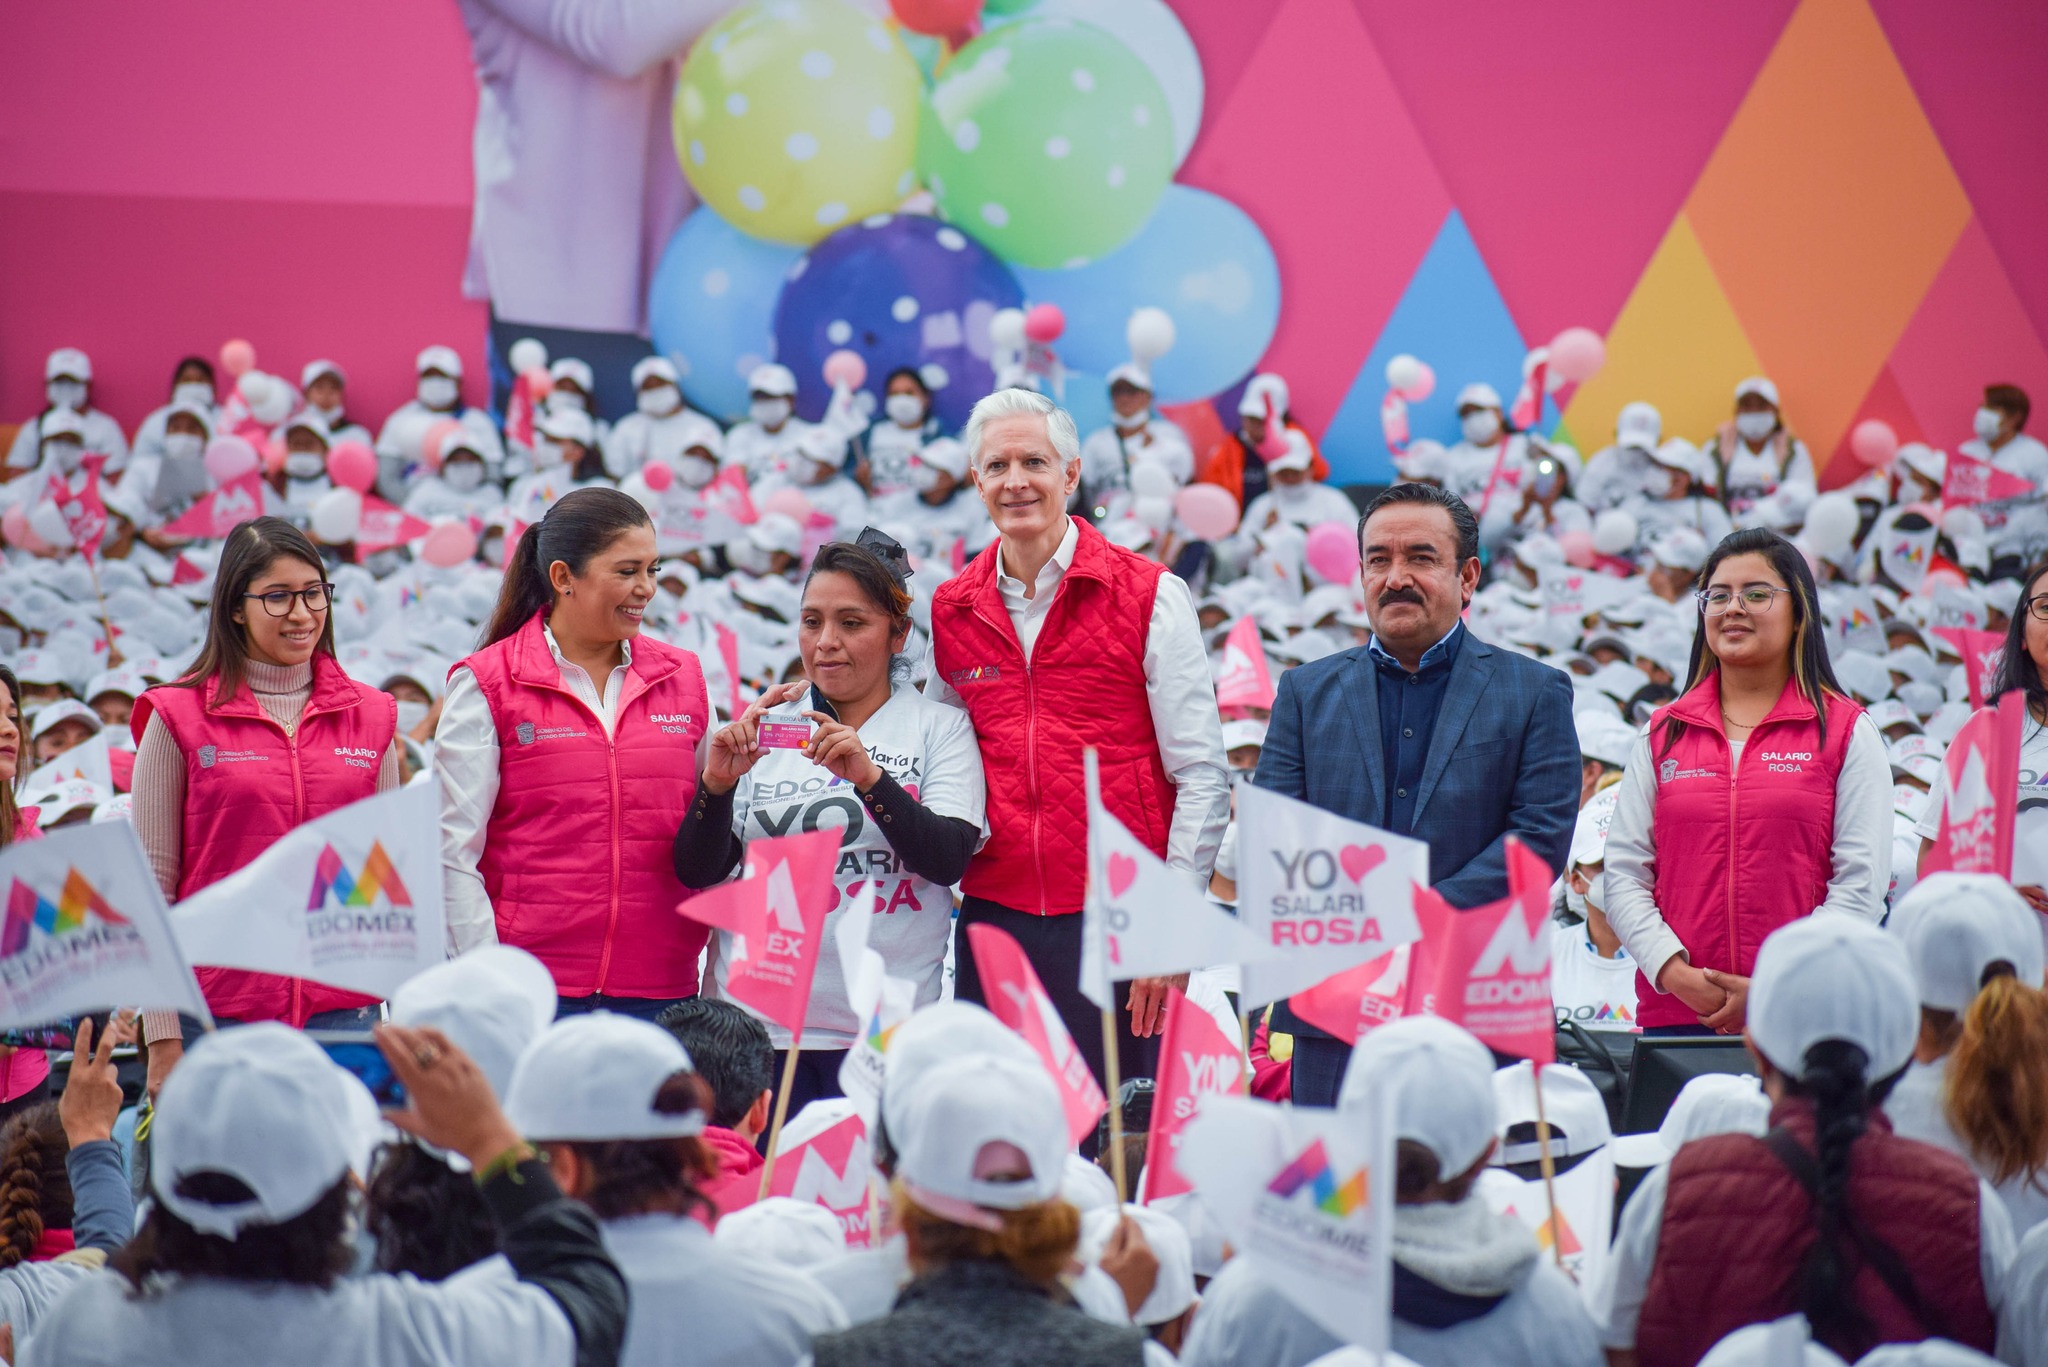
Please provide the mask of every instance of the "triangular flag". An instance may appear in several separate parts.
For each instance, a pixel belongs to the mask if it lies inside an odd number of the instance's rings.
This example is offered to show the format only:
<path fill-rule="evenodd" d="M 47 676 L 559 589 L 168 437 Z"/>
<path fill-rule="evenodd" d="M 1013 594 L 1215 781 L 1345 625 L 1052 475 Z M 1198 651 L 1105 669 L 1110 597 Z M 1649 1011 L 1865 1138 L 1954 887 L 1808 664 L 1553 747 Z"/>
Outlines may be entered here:
<path fill-rule="evenodd" d="M 1452 909 L 1433 889 L 1419 892 L 1417 902 L 1424 933 L 1410 976 L 1408 1012 L 1433 1014 L 1459 1024 L 1485 1043 L 1501 1052 L 1546 1063 L 1555 1060 L 1555 1018 L 1550 987 L 1549 893 L 1551 877 L 1546 864 L 1511 836 L 1506 847 L 1510 895 L 1498 902 L 1466 910 Z"/>
<path fill-rule="evenodd" d="M 1270 710 L 1276 695 L 1257 622 L 1247 614 L 1233 625 L 1224 642 L 1215 683 L 1218 707 L 1223 708 L 1249 707 Z"/>
<path fill-rule="evenodd" d="M 1970 706 L 1976 710 L 1984 705 L 1986 683 L 1996 675 L 2003 656 L 2005 633 L 1979 630 L 1963 627 L 1935 627 L 1933 634 L 1946 640 L 1956 648 L 1965 667 Z"/>
<path fill-rule="evenodd" d="M 70 780 L 86 780 L 111 793 L 116 790 L 115 777 L 112 771 L 109 735 L 103 732 L 50 760 L 32 772 L 19 790 L 24 794 L 37 794 Z"/>
<path fill-rule="evenodd" d="M 2008 879 L 2012 875 L 2020 756 L 2026 709 L 2025 695 L 2016 690 L 2003 696 L 1994 707 L 1977 711 L 1963 724 L 1944 755 L 1939 784 L 1930 798 L 1939 817 L 1938 832 L 1925 860 L 1924 874 L 1939 871 L 1988 873 Z"/>
<path fill-rule="evenodd" d="M 851 1011 L 862 1027 L 842 1060 L 838 1075 L 841 1088 L 870 1125 L 877 1114 L 890 1038 L 916 1008 L 917 983 L 889 975 L 882 955 L 868 944 L 874 922 L 882 912 L 882 885 L 878 882 L 872 901 L 844 909 L 832 932 Z"/>
<path fill-rule="evenodd" d="M 707 890 L 680 903 L 677 913 L 723 931 L 721 949 L 728 970 L 722 991 L 733 1000 L 801 1037 L 822 942 L 824 921 L 839 896 L 832 880 L 842 831 L 836 825 L 796 835 L 748 842 L 745 871 L 738 880 Z"/>
<path fill-rule="evenodd" d="M 359 561 L 370 554 L 412 541 L 425 535 L 432 529 L 427 522 L 371 494 L 365 494 L 358 532 L 354 540 L 356 557 Z"/>
<path fill-rule="evenodd" d="M 1148 1138 L 1141 1200 L 1147 1202 L 1193 1190 L 1192 1182 L 1178 1170 L 1176 1157 L 1184 1128 L 1193 1117 L 1203 1096 L 1244 1093 L 1248 1079 L 1243 1043 L 1224 1030 L 1213 1016 L 1178 990 L 1169 990 Z"/>
<path fill-rule="evenodd" d="M 1958 451 L 1949 455 L 1946 463 L 1941 498 L 1944 508 L 1961 507 L 2024 496 L 2035 492 L 2035 486 L 2028 480 L 2000 469 L 1995 465 Z"/>
<path fill-rule="evenodd" d="M 79 473 L 71 480 L 61 482 L 53 478 L 45 488 L 57 504 L 74 545 L 89 560 L 98 554 L 108 526 L 107 510 L 100 491 L 102 469 L 107 459 L 106 455 L 94 453 L 82 457 Z"/>
<path fill-rule="evenodd" d="M 1070 1139 L 1076 1143 L 1094 1130 L 1107 1109 L 1107 1101 L 1016 939 L 991 924 L 971 924 L 965 929 L 990 1012 L 1032 1046 L 1061 1092 Z"/>
<path fill-rule="evenodd" d="M 1351 1045 L 1372 1029 L 1400 1017 L 1404 1013 L 1414 946 L 1406 944 L 1370 961 L 1337 974 L 1287 999 L 1295 1015 Z"/>
<path fill-rule="evenodd" d="M 708 507 L 742 525 L 751 525 L 759 521 L 759 514 L 753 500 L 744 468 L 738 466 L 727 466 L 702 490 L 702 498 Z"/>
<path fill-rule="evenodd" d="M 185 512 L 164 526 L 163 531 L 168 536 L 208 539 L 224 538 L 239 524 L 263 515 L 267 509 L 266 488 L 258 472 L 251 471 L 199 499 Z"/>
<path fill-rule="evenodd" d="M 870 1187 L 874 1174 L 867 1122 L 848 1099 L 836 1098 L 811 1102 L 791 1120 L 781 1135 L 769 1194 L 821 1206 L 838 1219 L 846 1246 L 864 1249 L 877 1241 L 878 1233 L 871 1224 Z"/>

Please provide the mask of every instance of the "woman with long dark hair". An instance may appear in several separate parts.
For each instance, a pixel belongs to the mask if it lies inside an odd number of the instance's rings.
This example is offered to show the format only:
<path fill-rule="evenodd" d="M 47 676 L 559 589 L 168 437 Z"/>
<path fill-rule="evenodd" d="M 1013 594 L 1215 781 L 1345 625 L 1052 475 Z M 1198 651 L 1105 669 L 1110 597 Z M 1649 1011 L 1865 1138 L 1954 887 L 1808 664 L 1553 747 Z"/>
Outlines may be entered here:
<path fill-rule="evenodd" d="M 495 940 L 516 945 L 538 957 L 553 975 L 564 1013 L 601 1008 L 651 1019 L 669 1004 L 695 993 L 707 928 L 674 913 L 687 893 L 671 867 L 670 846 L 693 797 L 709 706 L 701 668 L 693 654 L 641 635 L 642 617 L 655 593 L 659 564 L 652 521 L 640 503 L 613 488 L 586 488 L 567 493 L 519 539 L 481 648 L 452 670 L 436 735 L 436 767 L 443 780 L 444 889 L 451 936 L 458 951 Z"/>
<path fill-rule="evenodd" d="M 1701 568 L 1695 592 L 1698 619 L 1684 695 L 1657 711 L 1630 753 L 1606 847 L 1605 904 L 1610 922 L 1638 964 L 1638 1020 L 1649 1033 L 1742 1032 L 1748 981 L 1758 947 L 1772 930 L 1821 909 L 1844 912 L 1875 922 L 1883 915 L 1891 859 L 1890 771 L 1881 736 L 1836 680 L 1827 655 L 1812 572 L 1796 546 L 1774 532 L 1753 528 L 1724 537 Z"/>
<path fill-rule="evenodd" d="M 35 825 L 35 809 L 21 809 L 16 798 L 15 787 L 23 772 L 21 752 L 27 739 L 21 716 L 21 685 L 12 669 L 0 665 L 0 685 L 4 685 L 5 695 L 0 701 L 0 849 L 18 839 L 38 838 L 40 834 Z"/>

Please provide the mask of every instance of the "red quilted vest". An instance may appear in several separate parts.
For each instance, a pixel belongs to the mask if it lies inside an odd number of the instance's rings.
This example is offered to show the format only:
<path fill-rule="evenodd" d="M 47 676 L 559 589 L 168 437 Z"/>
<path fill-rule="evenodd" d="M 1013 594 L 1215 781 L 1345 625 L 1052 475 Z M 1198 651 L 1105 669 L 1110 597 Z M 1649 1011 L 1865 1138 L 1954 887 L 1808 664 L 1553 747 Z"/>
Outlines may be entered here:
<path fill-rule="evenodd" d="M 176 896 L 180 900 L 240 869 L 297 826 L 374 794 L 382 759 L 395 734 L 395 701 L 388 695 L 353 681 L 330 655 L 315 654 L 311 697 L 292 733 L 270 718 L 246 687 L 222 701 L 212 680 L 201 687 L 156 687 L 138 699 L 129 724 L 138 744 L 152 714 L 161 717 L 186 761 L 186 793 L 183 813 L 181 874 Z M 298 979 L 234 969 L 199 967 L 194 971 L 214 1016 L 244 1022 L 278 1020 L 300 1027 L 317 1012 L 374 1004 L 377 999 Z"/>
<path fill-rule="evenodd" d="M 1813 1206 L 1798 1181 L 1759 1137 L 1731 1133 L 1686 1143 L 1672 1160 L 1656 1254 L 1637 1331 L 1636 1354 L 1640 1367 L 1691 1367 L 1719 1340 L 1738 1328 L 1779 1318 L 1799 1310 L 1798 1267 L 1817 1236 Z M 1874 1112 L 1852 1150 L 1849 1207 L 1902 1261 L 1922 1301 L 1945 1317 L 1944 1326 L 1922 1325 L 1850 1246 L 1853 1295 L 1874 1329 L 1865 1341 L 1825 1345 L 1852 1362 L 1880 1343 L 1918 1341 L 1938 1333 L 1989 1355 L 1994 1347 L 1996 1323 L 1981 1280 L 1979 1183 L 1964 1160 L 1944 1150 L 1895 1136 L 1881 1112 Z M 1810 1153 L 1814 1147 L 1811 1103 L 1791 1097 L 1774 1107 L 1770 1123 L 1787 1128 Z"/>
<path fill-rule="evenodd" d="M 1719 675 L 1715 671 L 1653 717 L 1650 728 L 1655 784 L 1655 902 L 1694 966 L 1751 975 L 1759 945 L 1770 932 L 1813 911 L 1825 900 L 1832 871 L 1835 788 L 1853 728 L 1863 709 L 1847 699 L 1827 694 L 1826 744 L 1820 738 L 1816 711 L 1792 682 L 1746 742 L 1735 778 L 1730 778 L 1729 749 L 1721 719 Z M 1643 1026 L 1698 1025 L 1698 1017 L 1677 996 L 1659 993 L 1638 973 L 1639 1022 Z M 1664 720 L 1674 715 L 1686 725 L 1668 748 L 1664 741 Z"/>
<path fill-rule="evenodd" d="M 695 748 L 710 716 L 705 684 L 696 656 L 644 635 L 634 639 L 611 738 L 598 718 L 564 686 L 538 614 L 524 628 L 456 665 L 471 670 L 490 708 L 500 745 L 500 786 L 479 871 L 493 905 L 499 939 L 532 952 L 549 968 L 563 997 L 603 994 L 644 999 L 689 996 L 698 990 L 698 963 L 709 929 L 675 913 L 688 894 L 673 873 L 671 846 L 695 791 Z"/>
<path fill-rule="evenodd" d="M 1085 522 L 1079 522 L 1074 562 L 1061 578 L 1027 664 L 996 582 L 1000 541 L 986 549 L 933 595 L 932 623 L 935 668 L 963 700 L 975 727 L 987 777 L 990 838 L 967 868 L 962 891 L 1017 910 L 1043 915 L 1075 914 L 1083 904 L 1087 846 L 1083 749 L 1097 748 L 1105 806 L 1154 852 L 1164 858 L 1176 794 L 1161 761 L 1148 703 L 1143 660 L 1161 565 L 1113 545 Z"/>

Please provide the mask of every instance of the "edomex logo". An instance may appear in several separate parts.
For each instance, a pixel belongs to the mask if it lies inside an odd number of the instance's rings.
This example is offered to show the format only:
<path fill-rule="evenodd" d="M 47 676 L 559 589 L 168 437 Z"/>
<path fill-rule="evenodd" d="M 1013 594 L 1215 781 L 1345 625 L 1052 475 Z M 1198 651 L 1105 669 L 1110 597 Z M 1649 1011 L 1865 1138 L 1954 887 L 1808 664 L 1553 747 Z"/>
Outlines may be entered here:
<path fill-rule="evenodd" d="M 320 911 L 331 902 L 338 907 L 357 909 L 373 907 L 381 896 L 389 906 L 411 908 L 413 904 L 394 864 L 379 842 L 373 842 L 359 874 L 352 873 L 331 843 L 324 848 L 317 862 L 307 908 L 308 913 Z"/>
<path fill-rule="evenodd" d="M 1267 1192 L 1286 1201 L 1306 1193 L 1311 1204 L 1324 1213 L 1342 1219 L 1363 1208 L 1368 1198 L 1367 1174 L 1362 1167 L 1340 1183 L 1330 1162 L 1322 1139 L 1317 1138 L 1269 1182 Z"/>
<path fill-rule="evenodd" d="M 36 932 L 49 939 L 79 932 L 95 921 L 106 926 L 129 927 L 130 923 L 110 906 L 87 878 L 74 868 L 69 870 L 58 898 L 54 903 L 17 878 L 13 881 L 7 899 L 4 929 L 0 929 L 0 958 L 11 958 L 28 949 Z"/>

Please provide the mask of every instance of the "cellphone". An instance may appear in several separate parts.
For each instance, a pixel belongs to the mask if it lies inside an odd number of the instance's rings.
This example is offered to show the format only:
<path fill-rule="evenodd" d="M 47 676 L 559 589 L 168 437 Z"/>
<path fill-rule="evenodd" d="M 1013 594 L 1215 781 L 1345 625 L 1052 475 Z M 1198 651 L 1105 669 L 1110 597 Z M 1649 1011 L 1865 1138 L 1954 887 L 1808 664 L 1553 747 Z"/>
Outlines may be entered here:
<path fill-rule="evenodd" d="M 43 1024 L 0 1030 L 0 1046 L 61 1051 L 73 1049 L 78 1022 L 70 1017 Z"/>
<path fill-rule="evenodd" d="M 361 1081 L 382 1108 L 401 1109 L 407 1105 L 407 1093 L 369 1032 L 338 1030 L 312 1030 L 304 1033 L 326 1052 L 333 1061 Z"/>
<path fill-rule="evenodd" d="M 1539 497 L 1547 497 L 1558 488 L 1561 480 L 1561 470 L 1556 460 L 1548 456 L 1538 461 L 1534 468 L 1534 476 L 1531 487 L 1534 493 Z"/>

